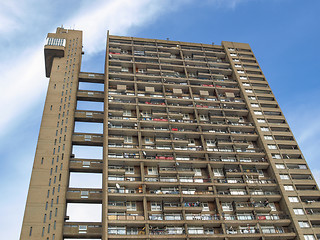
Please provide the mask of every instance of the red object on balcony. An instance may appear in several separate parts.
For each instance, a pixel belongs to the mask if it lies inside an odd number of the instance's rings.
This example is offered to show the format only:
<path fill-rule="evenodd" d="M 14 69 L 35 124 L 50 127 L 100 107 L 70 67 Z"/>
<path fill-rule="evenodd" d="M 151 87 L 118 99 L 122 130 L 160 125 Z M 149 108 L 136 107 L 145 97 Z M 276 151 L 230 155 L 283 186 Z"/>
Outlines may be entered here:
<path fill-rule="evenodd" d="M 178 131 L 178 128 L 172 128 L 172 131 Z"/>

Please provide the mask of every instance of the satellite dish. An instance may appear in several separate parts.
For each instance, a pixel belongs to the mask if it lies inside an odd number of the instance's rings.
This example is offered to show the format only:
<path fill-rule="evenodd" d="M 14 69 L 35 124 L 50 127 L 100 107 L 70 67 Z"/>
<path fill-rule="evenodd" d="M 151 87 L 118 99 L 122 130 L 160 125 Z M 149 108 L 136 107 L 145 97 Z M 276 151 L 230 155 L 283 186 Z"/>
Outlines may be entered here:
<path fill-rule="evenodd" d="M 117 182 L 116 187 L 118 189 L 120 189 L 120 186 Z"/>

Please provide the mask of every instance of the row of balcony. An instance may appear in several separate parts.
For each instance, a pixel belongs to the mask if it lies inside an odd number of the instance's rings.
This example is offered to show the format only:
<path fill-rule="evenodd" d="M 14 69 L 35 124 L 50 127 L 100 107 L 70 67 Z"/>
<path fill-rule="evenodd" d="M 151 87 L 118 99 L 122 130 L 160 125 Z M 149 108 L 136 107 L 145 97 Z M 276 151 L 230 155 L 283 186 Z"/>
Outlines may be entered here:
<path fill-rule="evenodd" d="M 219 183 L 223 184 L 226 183 L 235 185 L 240 184 L 265 184 L 263 185 L 270 184 L 275 184 L 275 181 L 271 179 L 258 179 L 250 178 L 246 179 L 238 178 L 229 178 L 211 179 L 207 178 L 195 177 L 179 176 L 179 178 L 175 177 L 164 177 L 146 176 L 144 179 L 145 184 L 147 184 L 147 182 L 167 182 L 172 183 L 176 182 L 185 183 Z M 142 181 L 141 177 L 133 177 L 117 175 L 109 175 L 108 178 L 109 181 L 120 181 L 138 182 Z M 248 177 L 248 175 L 245 176 Z M 311 189 L 306 189 L 309 190 Z"/>
<path fill-rule="evenodd" d="M 281 239 L 293 239 L 296 235 L 293 229 L 286 227 L 277 227 L 266 225 L 261 225 L 260 227 L 253 225 L 241 226 L 228 226 L 224 229 L 218 228 L 211 228 L 195 226 L 188 226 L 186 232 L 184 227 L 175 227 L 173 226 L 161 227 L 150 225 L 149 229 L 142 227 L 126 227 L 114 225 L 108 225 L 108 238 L 127 239 L 134 239 L 149 238 L 153 239 L 153 237 L 162 238 L 162 236 L 165 238 L 177 238 L 200 238 L 198 237 L 206 238 L 223 239 L 226 237 L 236 239 L 244 239 L 248 237 L 251 238 L 258 238 L 263 236 L 267 239 L 274 239 L 274 236 L 278 236 L 281 235 Z M 102 237 L 102 223 L 75 223 L 72 222 L 64 224 L 64 237 L 75 237 L 98 238 Z"/>
<path fill-rule="evenodd" d="M 171 199 L 182 196 L 189 199 L 207 199 L 210 195 L 210 198 L 217 197 L 226 200 L 232 200 L 236 198 L 238 200 L 236 201 L 249 199 L 250 197 L 258 200 L 269 199 L 272 201 L 279 201 L 281 198 L 280 193 L 277 191 L 258 189 L 249 189 L 249 193 L 244 189 L 239 189 L 217 190 L 217 194 L 214 194 L 212 187 L 208 187 L 208 190 L 198 189 L 190 187 L 191 188 L 184 188 L 180 191 L 178 187 L 162 187 L 159 189 L 147 189 L 144 195 L 151 198 L 154 197 L 165 196 Z M 67 201 L 70 202 L 89 202 L 89 203 L 102 201 L 102 189 L 91 189 L 73 188 L 69 188 L 67 192 Z M 136 188 L 127 188 L 120 186 L 119 188 L 113 187 L 108 187 L 108 192 L 111 198 L 112 196 L 116 197 L 125 194 L 129 200 L 131 195 L 135 200 L 137 197 L 142 199 L 144 194 L 142 187 Z M 202 211 L 202 207 L 197 207 L 192 205 L 184 207 L 191 207 L 193 211 L 200 212 Z M 317 210 L 313 210 L 312 214 L 315 215 L 317 214 Z"/>
<path fill-rule="evenodd" d="M 210 163 L 213 168 L 217 168 L 221 167 L 221 172 L 219 172 L 222 178 L 224 175 L 222 167 L 225 166 L 233 165 L 235 163 L 239 164 L 243 166 L 254 167 L 258 165 L 260 169 L 264 169 L 268 167 L 269 164 L 264 159 L 252 158 L 243 158 L 239 159 L 231 157 L 227 158 L 210 158 Z M 70 171 L 81 172 L 102 172 L 103 161 L 95 159 L 83 159 L 71 158 L 69 167 Z M 171 174 L 194 175 L 197 173 L 193 170 L 187 170 L 188 163 L 184 163 L 185 169 L 178 168 L 172 167 L 161 167 L 157 173 L 166 175 Z M 155 156 L 154 158 L 150 157 L 147 159 L 140 159 L 141 161 L 145 161 L 147 165 L 147 161 L 151 159 L 155 159 L 165 161 L 171 161 L 177 159 L 178 162 L 181 158 L 186 159 L 182 161 L 203 161 L 204 163 L 205 159 L 201 159 L 189 157 L 178 157 L 176 158 L 172 156 Z M 114 166 L 109 163 L 109 173 L 121 172 L 125 173 L 125 166 L 120 165 Z M 131 160 L 123 157 L 121 161 Z M 244 175 L 247 175 L 245 167 L 243 170 Z M 109 158 L 109 162 L 110 161 L 115 158 Z M 224 168 L 228 170 L 228 167 Z M 228 179 L 224 180 L 228 182 Z M 232 175 L 233 173 L 228 174 Z"/>
<path fill-rule="evenodd" d="M 206 77 L 195 77 L 195 75 L 189 75 L 189 78 L 170 77 L 170 78 L 164 76 L 149 74 L 151 73 L 140 74 L 136 75 L 135 79 L 133 74 L 118 74 L 118 72 L 109 73 L 109 85 L 113 90 L 115 85 L 122 84 L 130 85 L 131 90 L 136 82 L 138 85 L 138 91 L 143 91 L 147 92 L 144 87 L 151 86 L 158 90 L 160 86 L 164 85 L 170 88 L 170 85 L 180 85 L 178 86 L 184 88 L 195 86 L 201 86 L 202 84 L 213 85 L 211 84 L 221 85 L 225 85 L 229 86 L 238 87 L 237 81 L 228 76 L 216 74 L 212 74 L 214 78 Z M 193 88 L 195 90 L 197 89 Z"/>
<path fill-rule="evenodd" d="M 166 59 L 162 59 L 161 60 L 162 56 L 160 56 L 160 62 L 154 59 L 150 59 L 142 57 L 119 56 L 119 54 L 109 54 L 109 68 L 123 67 L 132 67 L 132 63 L 136 67 L 136 71 L 140 73 L 147 72 L 158 72 L 162 71 L 166 73 L 175 73 L 175 71 L 183 71 L 183 68 L 185 68 L 191 72 L 201 73 L 210 70 L 215 71 L 219 71 L 219 73 L 227 73 L 231 74 L 232 70 L 229 63 L 220 61 L 214 61 L 210 60 L 206 61 L 202 61 L 195 59 L 195 60 L 188 58 L 184 66 L 182 61 L 176 58 L 176 55 L 172 55 L 172 57 L 170 60 Z"/>
<path fill-rule="evenodd" d="M 184 219 L 182 213 L 172 213 L 162 214 L 154 213 L 149 215 L 148 220 L 153 221 L 175 221 L 178 225 L 182 220 L 191 221 L 217 221 L 222 220 L 226 222 L 233 221 L 249 222 L 260 221 L 262 222 L 267 221 L 277 221 L 277 225 L 282 223 L 286 224 L 290 223 L 289 216 L 285 215 L 273 214 L 260 214 L 240 213 L 236 215 L 228 214 L 224 214 L 221 216 L 218 214 L 199 214 L 187 213 Z M 130 214 L 108 213 L 108 220 L 113 221 L 145 221 L 145 217 L 142 215 L 134 214 Z M 285 219 L 286 221 L 281 221 Z"/>

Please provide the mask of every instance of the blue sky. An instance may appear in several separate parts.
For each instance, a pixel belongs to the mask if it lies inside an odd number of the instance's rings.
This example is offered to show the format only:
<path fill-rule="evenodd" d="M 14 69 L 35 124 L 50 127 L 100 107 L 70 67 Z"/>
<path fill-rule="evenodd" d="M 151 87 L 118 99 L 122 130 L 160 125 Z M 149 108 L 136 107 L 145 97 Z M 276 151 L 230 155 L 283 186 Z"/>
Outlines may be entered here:
<path fill-rule="evenodd" d="M 0 230 L 2 239 L 15 239 L 19 237 L 29 182 L 45 98 L 48 81 L 44 72 L 43 46 L 46 34 L 62 24 L 66 27 L 84 30 L 84 54 L 82 71 L 103 72 L 106 29 L 110 29 L 110 34 L 185 41 L 220 44 L 221 41 L 245 42 L 250 44 L 273 91 L 318 182 L 320 178 L 320 163 L 317 152 L 320 145 L 320 99 L 320 82 L 317 78 L 320 61 L 320 50 L 318 46 L 320 35 L 320 19 L 319 15 L 320 1 L 316 0 L 163 0 L 103 0 L 87 1 L 83 0 L 55 1 L 27 0 L 13 0 L 0 2 L 0 82 L 1 86 L 0 153 L 2 166 L 0 170 L 0 185 L 2 196 L 0 200 Z"/>

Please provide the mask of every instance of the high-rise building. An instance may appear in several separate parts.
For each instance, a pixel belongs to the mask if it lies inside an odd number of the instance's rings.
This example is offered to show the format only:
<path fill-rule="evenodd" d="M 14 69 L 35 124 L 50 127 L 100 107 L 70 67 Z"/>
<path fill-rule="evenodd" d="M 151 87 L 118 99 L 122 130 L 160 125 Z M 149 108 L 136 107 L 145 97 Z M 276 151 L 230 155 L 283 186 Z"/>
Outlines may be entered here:
<path fill-rule="evenodd" d="M 82 49 L 82 32 L 58 28 L 56 33 L 49 33 L 44 49 L 45 57 L 46 77 L 50 77 L 21 234 L 21 240 L 100 239 L 294 239 L 310 240 L 320 239 L 320 192 L 294 137 L 249 45 L 244 43 L 224 42 L 219 45 L 114 36 L 107 35 L 105 74 L 80 72 Z M 85 209 L 94 203 L 101 207 L 101 222 L 75 221 L 68 214 L 68 207 L 72 204 L 80 204 Z M 75 173 L 84 173 L 81 175 L 101 174 L 101 188 L 76 188 L 69 185 L 69 176 Z M 76 124 L 92 126 L 99 125 L 104 129 L 99 133 L 89 130 L 77 132 Z M 102 157 L 98 160 L 95 154 L 89 155 L 97 150 Z"/>

